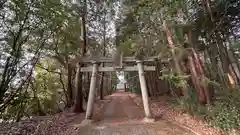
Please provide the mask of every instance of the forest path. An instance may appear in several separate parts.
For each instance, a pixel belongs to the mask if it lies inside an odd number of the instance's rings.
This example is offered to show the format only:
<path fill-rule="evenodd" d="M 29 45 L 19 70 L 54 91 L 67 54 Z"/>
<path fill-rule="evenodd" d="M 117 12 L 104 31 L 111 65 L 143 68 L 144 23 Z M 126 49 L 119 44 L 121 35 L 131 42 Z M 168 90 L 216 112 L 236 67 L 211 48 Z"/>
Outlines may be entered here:
<path fill-rule="evenodd" d="M 93 118 L 98 121 L 93 124 L 85 126 L 80 126 L 73 135 L 194 135 L 193 133 L 179 126 L 164 120 L 157 120 L 157 122 L 153 123 L 145 123 L 141 120 L 144 118 L 144 110 L 136 105 L 134 101 L 130 98 L 129 93 L 121 91 L 119 91 L 107 97 L 106 96 L 106 100 L 109 100 L 104 106 L 101 110 L 98 116 L 98 117 Z"/>

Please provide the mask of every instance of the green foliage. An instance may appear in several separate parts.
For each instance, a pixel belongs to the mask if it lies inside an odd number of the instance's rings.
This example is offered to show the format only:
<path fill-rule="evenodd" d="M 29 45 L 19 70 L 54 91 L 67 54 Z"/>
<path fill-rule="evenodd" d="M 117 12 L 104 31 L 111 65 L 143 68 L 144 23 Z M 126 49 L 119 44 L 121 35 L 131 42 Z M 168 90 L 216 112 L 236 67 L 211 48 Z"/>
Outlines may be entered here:
<path fill-rule="evenodd" d="M 240 94 L 239 90 L 233 90 L 228 93 L 224 97 L 222 100 L 222 101 L 216 103 L 216 105 L 213 109 L 214 114 L 212 117 L 211 115 L 212 119 L 211 123 L 216 127 L 220 128 L 224 130 L 239 129 L 240 127 L 240 97 L 239 99 Z"/>
<path fill-rule="evenodd" d="M 176 98 L 178 105 L 179 103 L 179 106 L 182 111 L 190 113 L 192 115 L 196 114 L 196 110 L 199 110 L 199 106 L 200 106 L 197 98 L 197 94 L 195 89 L 191 88 L 188 91 L 189 94 L 187 98 L 185 97 L 177 97 L 177 100 Z"/>
<path fill-rule="evenodd" d="M 28 116 L 27 112 L 26 112 L 28 108 L 26 105 L 28 104 L 28 101 L 27 92 L 23 92 L 25 93 L 19 93 L 14 99 L 13 101 L 12 99 L 11 105 L 7 106 L 8 107 L 4 110 L 5 111 L 0 113 L 1 118 L 7 120 L 18 120 L 22 117 L 24 116 Z"/>
<path fill-rule="evenodd" d="M 41 108 L 46 113 L 50 114 L 55 112 L 58 111 L 58 103 L 62 100 L 61 97 L 64 93 L 63 94 L 62 86 L 60 85 L 58 76 L 55 74 L 50 73 L 46 71 L 39 69 L 37 71 L 35 83 L 35 86 L 32 94 L 35 95 L 33 94 L 37 95 L 33 99 L 33 103 L 38 104 L 35 102 L 40 102 Z M 33 112 L 35 112 L 40 108 L 35 108 L 34 104 L 32 105 L 33 109 L 32 108 Z M 36 98 L 38 99 L 36 100 L 35 98 Z"/>
<path fill-rule="evenodd" d="M 236 41 L 234 41 L 233 45 L 232 45 L 234 49 L 239 50 L 240 48 L 240 41 L 238 40 Z"/>
<path fill-rule="evenodd" d="M 129 87 L 129 91 L 131 91 L 133 93 L 137 94 L 141 94 L 140 88 L 139 90 L 137 87 Z"/>
<path fill-rule="evenodd" d="M 63 91 L 66 80 L 65 74 L 61 73 L 62 82 L 60 82 L 60 77 L 59 72 L 64 70 L 63 67 L 66 66 L 66 58 L 70 55 L 76 55 L 79 47 L 80 39 L 81 23 L 79 20 L 79 13 L 74 10 L 71 2 L 63 0 L 50 0 L 52 1 L 44 0 L 8 0 L 1 5 L 0 20 L 1 24 L 0 29 L 0 52 L 2 52 L 0 58 L 1 62 L 0 83 L 0 102 L 1 116 L 7 119 L 18 119 L 24 116 L 30 115 L 49 114 L 58 111 L 58 103 L 65 100 L 63 95 Z M 50 69 L 54 73 L 35 67 L 39 60 L 40 60 L 46 69 Z M 58 63 L 51 58 L 55 56 L 58 57 Z M 49 59 L 52 63 L 46 62 Z M 3 105 L 3 101 L 7 101 Z"/>
<path fill-rule="evenodd" d="M 160 54 L 161 59 L 171 58 L 167 44 L 166 35 L 161 26 L 165 20 L 172 35 L 172 37 L 177 61 L 182 67 L 183 57 L 187 59 L 190 53 L 182 48 L 184 42 L 190 43 L 188 47 L 193 47 L 199 55 L 200 59 L 207 65 L 203 65 L 203 67 L 205 74 L 197 77 L 201 80 L 201 85 L 209 89 L 218 98 L 218 94 L 228 87 L 227 82 L 228 68 L 232 64 L 237 73 L 238 69 L 236 67 L 239 55 L 239 30 L 235 30 L 239 27 L 239 10 L 240 3 L 236 0 L 228 1 L 230 0 L 211 1 L 205 2 L 194 0 L 190 1 L 182 0 L 141 0 L 137 1 L 124 1 L 124 6 L 126 6 L 132 10 L 122 11 L 122 14 L 125 15 L 125 19 L 119 24 L 121 24 L 117 33 L 120 38 L 121 44 L 123 46 L 131 53 L 137 51 L 138 47 L 134 48 L 129 44 L 133 44 L 151 46 L 152 52 L 149 54 Z M 189 98 L 178 98 L 177 100 L 183 111 L 193 114 L 199 115 L 208 120 L 216 126 L 225 130 L 233 128 L 239 128 L 239 111 L 238 98 L 233 97 L 233 95 L 239 98 L 239 94 L 230 92 L 223 95 L 224 99 L 216 102 L 215 106 L 201 105 L 197 100 L 198 95 L 195 89 L 191 88 L 189 91 Z M 169 63 L 168 69 L 161 72 L 160 79 L 167 80 L 170 84 L 176 88 L 180 88 L 187 84 L 188 75 L 182 74 L 177 74 L 171 70 L 175 67 Z M 188 65 L 184 65 L 187 71 L 189 71 Z M 189 34 L 187 38 L 185 34 Z M 231 58 L 235 55 L 236 58 Z"/>
<path fill-rule="evenodd" d="M 35 115 L 40 115 L 51 114 L 55 113 L 59 111 L 59 107 L 61 102 L 65 102 L 66 100 L 64 96 L 64 91 L 62 87 L 62 84 L 59 83 L 59 76 L 60 75 L 51 73 L 39 67 L 36 67 L 35 74 L 35 78 L 30 82 L 29 87 L 24 89 L 26 91 L 19 92 L 9 104 L 3 112 L 1 112 L 1 116 L 3 119 L 10 120 L 18 120 L 23 117 Z M 40 65 L 45 65 L 47 69 L 49 69 L 53 70 L 52 63 L 42 61 Z M 63 81 L 66 82 L 66 78 L 63 78 Z"/>
<path fill-rule="evenodd" d="M 222 129 L 225 130 L 235 129 L 240 128 L 240 109 L 236 107 L 233 105 L 229 105 L 225 103 L 218 103 L 220 104 L 216 106 L 216 112 L 213 118 L 212 122 L 214 126 Z"/>
<path fill-rule="evenodd" d="M 165 80 L 167 80 L 171 84 L 177 88 L 182 88 L 185 84 L 186 86 L 186 79 L 189 78 L 189 75 L 180 75 L 175 73 L 175 72 L 167 70 L 166 71 L 165 69 L 161 71 L 162 75 L 161 74 L 160 79 Z"/>
<path fill-rule="evenodd" d="M 235 90 L 229 91 L 225 94 L 221 100 L 216 102 L 215 105 L 201 105 L 197 100 L 196 93 L 194 89 L 190 89 L 189 92 L 189 96 L 187 99 L 181 98 L 177 98 L 177 103 L 182 111 L 186 112 L 192 115 L 196 115 L 204 119 L 210 123 L 215 127 L 228 131 L 234 129 L 239 129 L 240 127 L 240 100 L 239 98 L 240 94 L 239 90 Z"/>

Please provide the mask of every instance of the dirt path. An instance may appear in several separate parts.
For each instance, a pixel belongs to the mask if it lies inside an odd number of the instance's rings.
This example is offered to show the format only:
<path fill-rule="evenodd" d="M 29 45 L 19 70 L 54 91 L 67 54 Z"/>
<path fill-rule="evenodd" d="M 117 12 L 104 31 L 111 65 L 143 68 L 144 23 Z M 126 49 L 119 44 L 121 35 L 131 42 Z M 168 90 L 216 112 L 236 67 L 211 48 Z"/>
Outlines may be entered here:
<path fill-rule="evenodd" d="M 193 133 L 189 131 L 171 123 L 164 120 L 158 120 L 157 122 L 150 124 L 141 122 L 144 117 L 144 111 L 135 104 L 129 96 L 129 93 L 124 93 L 126 92 L 119 91 L 108 97 L 107 97 L 109 101 L 105 106 L 101 112 L 99 116 L 101 116 L 100 121 L 97 122 L 91 125 L 77 128 L 79 129 L 73 134 L 80 135 L 194 135 Z"/>
<path fill-rule="evenodd" d="M 103 121 L 100 123 L 111 123 L 118 122 L 116 123 L 123 122 L 133 120 L 137 120 L 144 117 L 144 114 L 143 109 L 139 108 L 130 98 L 128 94 L 129 93 L 121 92 L 117 92 L 110 96 L 109 97 L 110 102 L 105 106 L 103 113 Z"/>

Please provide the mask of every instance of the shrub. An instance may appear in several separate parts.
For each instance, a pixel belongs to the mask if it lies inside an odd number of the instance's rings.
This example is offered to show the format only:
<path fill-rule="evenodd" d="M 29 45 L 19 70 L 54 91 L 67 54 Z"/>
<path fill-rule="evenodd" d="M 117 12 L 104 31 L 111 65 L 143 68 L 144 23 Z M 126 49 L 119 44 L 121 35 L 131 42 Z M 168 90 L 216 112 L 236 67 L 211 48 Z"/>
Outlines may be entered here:
<path fill-rule="evenodd" d="M 197 115 L 202 117 L 215 127 L 218 128 L 228 131 L 234 129 L 239 129 L 240 127 L 240 100 L 239 95 L 240 97 L 240 91 L 237 90 L 231 91 L 226 92 L 221 100 L 215 103 L 215 106 L 209 105 L 201 105 L 197 100 L 196 94 L 194 89 L 189 89 L 189 96 L 187 99 L 181 98 L 177 98 L 177 102 L 179 105 L 181 110 L 188 113 L 192 115 Z"/>
<path fill-rule="evenodd" d="M 240 92 L 237 90 L 235 90 L 230 92 L 226 94 L 224 95 L 226 95 L 221 102 L 216 103 L 216 105 L 214 108 L 214 114 L 212 118 L 212 122 L 211 122 L 215 127 L 220 128 L 226 131 L 233 129 L 239 129 L 240 127 L 240 100 L 239 95 L 240 97 Z"/>
<path fill-rule="evenodd" d="M 180 105 L 180 109 L 183 111 L 188 113 L 192 115 L 196 114 L 197 111 L 199 107 L 199 103 L 198 102 L 196 93 L 195 89 L 191 88 L 190 88 L 188 92 L 189 93 L 187 98 L 182 97 L 178 98 L 177 99 L 178 104 Z"/>
<path fill-rule="evenodd" d="M 162 74 L 159 78 L 159 79 L 168 81 L 170 84 L 177 88 L 181 88 L 185 85 L 188 85 L 185 83 L 187 83 L 186 81 L 189 77 L 189 75 L 182 74 L 178 74 L 172 71 L 164 70 L 161 71 Z"/>

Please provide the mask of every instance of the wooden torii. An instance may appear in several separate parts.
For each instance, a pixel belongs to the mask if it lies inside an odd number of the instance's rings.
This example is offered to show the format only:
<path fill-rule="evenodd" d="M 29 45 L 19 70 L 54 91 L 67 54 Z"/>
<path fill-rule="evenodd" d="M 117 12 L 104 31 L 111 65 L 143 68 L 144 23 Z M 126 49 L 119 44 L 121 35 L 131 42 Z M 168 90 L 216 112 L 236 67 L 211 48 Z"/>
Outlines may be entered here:
<path fill-rule="evenodd" d="M 109 66 L 110 67 L 105 67 L 97 66 L 101 63 L 114 63 L 114 59 L 113 58 L 105 57 L 88 57 L 81 59 L 80 63 L 87 64 L 92 64 L 92 66 L 84 67 L 81 68 L 81 72 L 92 72 L 90 85 L 90 89 L 88 98 L 86 114 L 85 119 L 82 123 L 90 123 L 92 122 L 93 108 L 94 101 L 96 89 L 96 83 L 97 79 L 96 76 L 98 71 L 103 72 L 123 71 L 138 71 L 140 84 L 143 102 L 144 109 L 145 115 L 144 121 L 149 122 L 154 122 L 154 120 L 150 111 L 149 103 L 147 86 L 144 74 L 144 71 L 154 71 L 156 70 L 155 66 L 145 66 L 144 67 L 143 62 L 154 62 L 159 57 L 150 57 L 143 60 L 137 60 L 136 58 L 132 57 L 123 57 L 123 55 L 122 54 L 119 63 L 119 65 Z M 128 63 L 130 62 L 135 62 L 137 66 L 123 66 L 122 63 Z"/>

